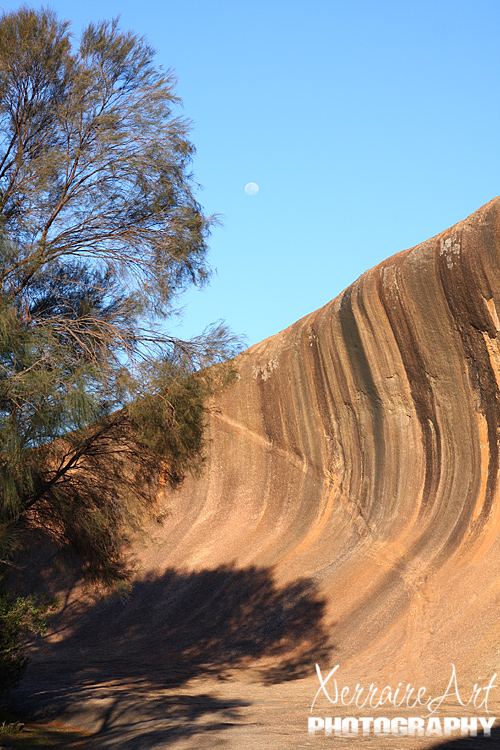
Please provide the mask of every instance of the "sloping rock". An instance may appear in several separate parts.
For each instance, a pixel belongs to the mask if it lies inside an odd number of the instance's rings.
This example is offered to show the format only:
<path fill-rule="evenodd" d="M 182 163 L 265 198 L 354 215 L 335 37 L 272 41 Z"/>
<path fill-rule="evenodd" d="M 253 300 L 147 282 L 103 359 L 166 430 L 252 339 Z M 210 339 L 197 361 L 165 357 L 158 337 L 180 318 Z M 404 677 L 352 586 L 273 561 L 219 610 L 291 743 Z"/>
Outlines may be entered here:
<path fill-rule="evenodd" d="M 497 669 L 500 634 L 500 507 L 499 489 L 500 367 L 500 199 L 495 199 L 459 224 L 416 247 L 396 255 L 367 272 L 329 304 L 240 355 L 238 379 L 209 405 L 205 471 L 162 499 L 171 514 L 140 552 L 142 574 L 128 602 L 101 604 L 72 632 L 64 653 L 75 674 L 75 653 L 86 652 L 85 681 L 157 677 L 178 686 L 193 678 L 267 662 L 259 677 L 271 684 L 310 675 L 310 686 L 299 691 L 312 699 L 318 686 L 313 665 L 320 661 L 323 672 L 340 663 L 345 685 L 358 681 L 424 684 L 435 694 L 447 684 L 452 662 L 468 699 L 473 682 L 484 684 Z M 133 668 L 134 654 L 143 671 Z M 332 714 L 323 704 L 321 716 Z"/>
<path fill-rule="evenodd" d="M 396 255 L 366 273 L 328 305 L 247 351 L 240 359 L 239 380 L 211 406 L 207 465 L 204 475 L 167 500 L 175 512 L 156 562 L 164 555 L 170 565 L 200 569 L 222 564 L 270 566 L 286 582 L 305 575 L 319 583 L 327 601 L 327 618 L 339 662 L 360 658 L 396 670 L 410 665 L 423 674 L 451 661 L 477 670 L 496 665 L 500 607 L 500 536 L 499 468 L 500 384 L 500 199 L 495 199 L 464 221 L 419 246 Z"/>

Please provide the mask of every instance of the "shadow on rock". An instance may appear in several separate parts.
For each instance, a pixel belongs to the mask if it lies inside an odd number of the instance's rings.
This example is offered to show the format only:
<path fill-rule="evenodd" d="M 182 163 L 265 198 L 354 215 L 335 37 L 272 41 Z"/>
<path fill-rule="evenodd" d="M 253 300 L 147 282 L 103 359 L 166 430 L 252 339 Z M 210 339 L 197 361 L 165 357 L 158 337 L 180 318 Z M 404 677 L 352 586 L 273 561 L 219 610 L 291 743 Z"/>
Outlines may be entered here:
<path fill-rule="evenodd" d="M 331 649 L 328 635 L 322 623 L 325 602 L 317 596 L 312 580 L 302 579 L 282 587 L 276 587 L 270 569 L 251 567 L 243 570 L 224 566 L 213 570 L 185 574 L 170 570 L 160 577 L 149 576 L 135 582 L 128 596 L 105 599 L 84 611 L 68 625 L 63 619 L 54 622 L 54 630 L 66 636 L 56 644 L 41 640 L 16 700 L 29 710 L 47 708 L 41 713 L 49 717 L 51 705 L 83 702 L 90 688 L 95 698 L 97 685 L 106 697 L 123 688 L 135 695 L 153 690 L 180 687 L 193 678 L 207 676 L 221 680 L 227 679 L 234 668 L 253 666 L 264 683 L 277 683 L 310 675 L 315 662 L 324 662 Z"/>
<path fill-rule="evenodd" d="M 210 744 L 211 733 L 226 730 L 240 723 L 242 719 L 241 709 L 250 704 L 239 700 L 220 700 L 208 694 L 195 696 L 177 695 L 138 700 L 132 696 L 113 696 L 103 709 L 97 732 L 92 739 L 83 746 L 89 750 L 110 750 L 114 748 L 121 750 L 151 750 L 165 747 L 180 739 L 188 740 L 200 735 L 204 735 Z"/>

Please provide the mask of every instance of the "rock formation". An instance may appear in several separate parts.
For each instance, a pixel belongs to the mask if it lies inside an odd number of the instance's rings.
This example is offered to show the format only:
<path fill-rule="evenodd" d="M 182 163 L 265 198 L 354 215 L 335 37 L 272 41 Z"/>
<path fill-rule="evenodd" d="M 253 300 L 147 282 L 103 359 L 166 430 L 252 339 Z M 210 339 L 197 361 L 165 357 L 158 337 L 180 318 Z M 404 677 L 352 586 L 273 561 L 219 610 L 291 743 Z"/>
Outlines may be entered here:
<path fill-rule="evenodd" d="M 169 563 L 201 569 L 228 562 L 238 567 L 258 564 L 272 567 L 284 581 L 311 575 L 325 594 L 338 660 L 377 658 L 394 668 L 412 663 L 420 669 L 436 662 L 465 662 L 475 669 L 495 663 L 500 615 L 500 581 L 496 574 L 500 561 L 500 504 L 498 495 L 500 406 L 500 199 L 496 199 L 461 223 L 422 244 L 388 259 L 362 276 L 332 302 L 240 356 L 238 381 L 211 408 L 207 467 L 202 479 L 188 482 L 180 494 L 169 499 L 175 514 L 167 535 Z M 481 626 L 472 629 L 480 611 Z"/>
<path fill-rule="evenodd" d="M 500 199 L 495 199 L 465 220 L 415 248 L 400 253 L 368 271 L 329 304 L 240 355 L 238 379 L 209 405 L 205 471 L 162 499 L 171 514 L 140 553 L 142 576 L 128 604 L 97 606 L 89 633 L 112 615 L 118 663 L 127 647 L 118 635 L 143 630 L 137 647 L 147 664 L 161 652 L 185 669 L 185 679 L 214 673 L 215 668 L 248 667 L 265 656 L 277 666 L 262 673 L 269 684 L 309 675 L 309 687 L 298 692 L 313 699 L 317 684 L 313 663 L 320 662 L 325 672 L 340 663 L 345 684 L 354 685 L 357 679 L 425 684 L 435 692 L 447 685 L 451 663 L 456 665 L 459 684 L 470 687 L 497 672 L 500 631 L 500 529 L 499 464 L 500 390 Z M 147 600 L 155 621 L 152 631 L 140 615 Z M 301 707 L 304 725 L 293 732 L 305 732 L 308 705 Z M 274 606 L 269 622 L 261 613 Z"/>

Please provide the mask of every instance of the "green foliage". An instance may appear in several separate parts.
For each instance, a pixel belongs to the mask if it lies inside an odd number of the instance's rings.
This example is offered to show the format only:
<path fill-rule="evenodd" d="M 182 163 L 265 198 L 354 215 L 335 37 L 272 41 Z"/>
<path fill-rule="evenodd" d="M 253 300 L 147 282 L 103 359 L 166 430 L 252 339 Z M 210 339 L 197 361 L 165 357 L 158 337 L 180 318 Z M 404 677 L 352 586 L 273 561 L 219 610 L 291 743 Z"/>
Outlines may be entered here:
<path fill-rule="evenodd" d="M 188 168 L 195 149 L 188 138 L 189 123 L 174 113 L 180 101 L 174 92 L 174 77 L 153 66 L 153 51 L 143 39 L 120 30 L 116 21 L 88 25 L 77 47 L 71 45 L 68 23 L 59 21 L 52 11 L 23 8 L 0 17 L 0 561 L 12 553 L 20 524 L 43 526 L 61 546 L 69 543 L 78 552 L 84 574 L 107 583 L 127 577 L 122 551 L 131 529 L 137 528 L 145 509 L 153 508 L 160 483 L 165 479 L 175 485 L 188 471 L 199 466 L 202 458 L 204 399 L 233 372 L 229 360 L 239 349 L 239 340 L 218 324 L 190 342 L 179 341 L 167 333 L 166 322 L 175 310 L 178 295 L 189 285 L 203 286 L 211 273 L 206 261 L 207 241 L 214 218 L 205 216 L 194 195 L 195 184 Z"/>
<path fill-rule="evenodd" d="M 25 597 L 15 597 L 7 593 L 0 593 L 0 697 L 18 686 L 29 662 L 29 658 L 26 655 L 26 646 L 27 638 L 35 634 L 43 634 L 46 630 L 46 620 L 48 611 L 55 606 L 55 601 L 47 599 L 38 599 L 32 595 Z"/>

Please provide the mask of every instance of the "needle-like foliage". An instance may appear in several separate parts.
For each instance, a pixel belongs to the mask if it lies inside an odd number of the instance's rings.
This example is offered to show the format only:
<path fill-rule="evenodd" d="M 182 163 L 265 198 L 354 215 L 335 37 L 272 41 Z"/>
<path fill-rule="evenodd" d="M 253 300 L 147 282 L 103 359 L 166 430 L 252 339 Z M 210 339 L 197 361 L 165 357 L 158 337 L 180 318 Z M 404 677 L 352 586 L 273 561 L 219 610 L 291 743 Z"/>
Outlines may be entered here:
<path fill-rule="evenodd" d="M 142 509 L 155 499 L 158 481 L 177 482 L 201 457 L 204 397 L 214 385 L 214 376 L 200 375 L 200 370 L 234 356 L 239 342 L 219 325 L 192 341 L 184 343 L 166 334 L 165 322 L 174 311 L 178 294 L 191 284 L 202 286 L 210 274 L 205 255 L 211 222 L 195 199 L 190 164 L 194 150 L 188 138 L 189 122 L 175 114 L 179 105 L 172 75 L 154 66 L 153 51 L 143 39 L 120 30 L 116 21 L 88 25 L 77 47 L 72 43 L 68 23 L 58 20 L 53 11 L 23 8 L 0 17 L 0 558 L 6 559 L 19 520 L 41 525 L 62 543 L 70 542 L 80 555 L 85 573 L 108 583 L 125 575 L 121 552 L 128 530 Z"/>

